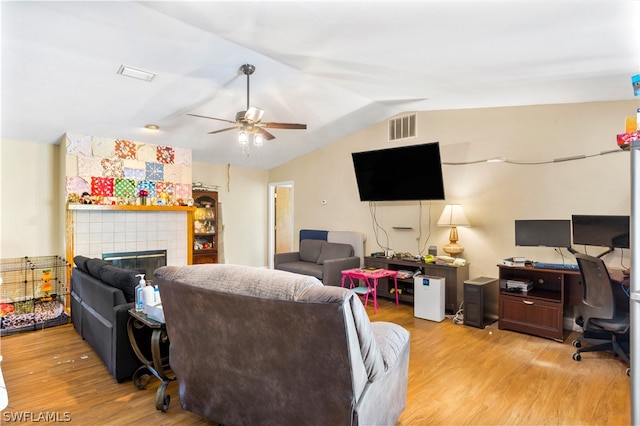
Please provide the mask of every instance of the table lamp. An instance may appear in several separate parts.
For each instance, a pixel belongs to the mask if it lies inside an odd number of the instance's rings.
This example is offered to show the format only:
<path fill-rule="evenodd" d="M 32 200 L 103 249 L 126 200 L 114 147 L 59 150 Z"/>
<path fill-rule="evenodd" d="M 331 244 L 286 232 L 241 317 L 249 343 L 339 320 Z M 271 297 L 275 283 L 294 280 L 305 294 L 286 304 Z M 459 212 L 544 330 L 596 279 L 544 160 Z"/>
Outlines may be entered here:
<path fill-rule="evenodd" d="M 467 219 L 460 204 L 447 204 L 445 207 L 437 223 L 438 226 L 450 226 L 451 228 L 449 237 L 450 243 L 443 246 L 443 251 L 453 257 L 456 257 L 463 252 L 464 248 L 463 246 L 457 243 L 458 239 L 457 226 L 471 226 Z"/>

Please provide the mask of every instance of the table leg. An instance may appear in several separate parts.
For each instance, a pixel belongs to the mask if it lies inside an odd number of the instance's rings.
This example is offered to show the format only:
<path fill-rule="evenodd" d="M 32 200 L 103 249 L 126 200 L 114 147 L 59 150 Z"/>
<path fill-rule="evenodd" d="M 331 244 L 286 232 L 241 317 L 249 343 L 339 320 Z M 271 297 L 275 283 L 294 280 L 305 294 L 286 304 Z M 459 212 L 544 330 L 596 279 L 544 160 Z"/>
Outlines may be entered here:
<path fill-rule="evenodd" d="M 396 304 L 398 307 L 399 303 L 398 289 L 397 282 L 397 275 L 398 274 L 394 275 L 394 283 Z"/>
<path fill-rule="evenodd" d="M 368 303 L 369 294 L 371 293 L 371 285 L 368 277 L 365 277 L 364 280 L 367 286 L 367 291 L 365 295 L 365 309 Z M 374 306 L 374 311 L 375 309 L 375 304 Z"/>
<path fill-rule="evenodd" d="M 374 315 L 377 314 L 377 309 L 378 305 L 377 298 L 377 292 L 378 278 L 373 278 L 373 291 L 374 311 Z"/>
<path fill-rule="evenodd" d="M 144 327 L 144 325 L 136 320 L 132 317 L 130 317 L 127 325 L 130 342 L 135 354 L 144 365 L 138 368 L 134 373 L 133 381 L 135 386 L 139 389 L 144 389 L 150 381 L 150 373 L 162 382 L 159 387 L 156 396 L 156 408 L 164 412 L 167 410 L 170 402 L 170 396 L 166 394 L 166 386 L 172 381 L 176 380 L 176 377 L 169 377 L 165 368 L 165 358 L 163 360 L 160 345 L 167 341 L 166 331 L 162 328 L 153 328 L 151 335 L 151 360 L 145 357 L 136 340 L 134 329 Z"/>

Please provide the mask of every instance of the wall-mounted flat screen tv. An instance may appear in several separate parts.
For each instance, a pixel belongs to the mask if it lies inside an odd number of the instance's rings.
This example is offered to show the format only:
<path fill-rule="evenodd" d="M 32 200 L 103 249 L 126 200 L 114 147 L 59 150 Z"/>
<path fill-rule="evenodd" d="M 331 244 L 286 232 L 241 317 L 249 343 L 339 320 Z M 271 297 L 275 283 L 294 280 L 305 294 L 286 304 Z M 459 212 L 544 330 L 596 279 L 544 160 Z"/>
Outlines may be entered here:
<path fill-rule="evenodd" d="M 430 143 L 362 152 L 352 153 L 355 175 L 361 201 L 400 201 L 423 200 L 444 200 L 445 196 L 440 153 L 438 141 Z"/>
<path fill-rule="evenodd" d="M 522 246 L 561 247 L 571 247 L 571 220 L 515 220 L 515 246 Z"/>
<path fill-rule="evenodd" d="M 630 216 L 602 215 L 572 215 L 573 243 L 577 245 L 599 246 L 613 248 L 630 248 Z"/>

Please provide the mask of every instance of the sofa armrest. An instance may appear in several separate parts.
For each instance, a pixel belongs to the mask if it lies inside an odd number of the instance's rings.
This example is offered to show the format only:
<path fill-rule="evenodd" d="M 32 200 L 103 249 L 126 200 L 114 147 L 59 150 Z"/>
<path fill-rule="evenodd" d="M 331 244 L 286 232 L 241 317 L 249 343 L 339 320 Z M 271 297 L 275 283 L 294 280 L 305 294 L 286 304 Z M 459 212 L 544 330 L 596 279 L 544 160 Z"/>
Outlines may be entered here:
<path fill-rule="evenodd" d="M 324 261 L 322 280 L 324 285 L 340 286 L 342 277 L 341 271 L 360 267 L 360 257 L 347 257 L 349 258 L 330 259 Z"/>
<path fill-rule="evenodd" d="M 278 265 L 283 263 L 287 263 L 300 261 L 300 253 L 298 252 L 289 252 L 287 253 L 281 253 L 275 254 L 274 259 L 274 268 L 278 269 L 277 268 Z"/>
<path fill-rule="evenodd" d="M 127 326 L 130 316 L 128 310 L 134 308 L 135 303 L 127 303 L 125 304 L 117 305 L 113 307 L 114 320 L 113 329 L 112 359 L 115 365 L 113 374 L 115 379 L 120 382 L 131 380 L 134 372 L 142 363 L 135 354 L 131 345 L 128 333 Z M 138 341 L 144 354 L 150 357 L 151 352 L 150 347 L 150 331 L 143 329 L 139 331 L 137 329 L 134 333 L 146 334 L 145 337 L 139 339 Z"/>
<path fill-rule="evenodd" d="M 406 406 L 410 345 L 409 332 L 396 324 L 381 322 L 372 322 L 371 325 L 378 349 L 382 356 L 384 364 L 384 373 L 376 376 L 373 380 L 368 382 L 356 407 L 360 425 L 394 425 Z"/>
<path fill-rule="evenodd" d="M 408 331 L 402 327 L 394 323 L 377 321 L 370 323 L 379 349 L 382 356 L 386 371 L 392 370 L 405 349 L 409 343 L 410 335 Z"/>

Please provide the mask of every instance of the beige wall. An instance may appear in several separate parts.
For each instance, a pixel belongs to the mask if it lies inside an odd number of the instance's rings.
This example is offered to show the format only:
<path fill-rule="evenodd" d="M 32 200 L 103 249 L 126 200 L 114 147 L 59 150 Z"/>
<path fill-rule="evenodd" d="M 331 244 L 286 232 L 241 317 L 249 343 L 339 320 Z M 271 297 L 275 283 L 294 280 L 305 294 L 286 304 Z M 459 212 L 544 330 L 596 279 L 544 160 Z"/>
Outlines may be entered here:
<path fill-rule="evenodd" d="M 2 213 L 0 220 L 0 250 L 1 258 L 32 256 L 64 255 L 63 228 L 63 196 L 61 192 L 59 168 L 59 146 L 6 140 L 1 140 L 0 145 L 0 187 L 0 206 Z"/>
<path fill-rule="evenodd" d="M 377 244 L 369 203 L 359 201 L 350 152 L 399 146 L 387 141 L 386 121 L 373 126 L 270 171 L 269 182 L 294 181 L 295 232 L 302 228 L 361 231 L 367 235 L 366 252 L 378 251 L 386 244 L 396 252 L 425 253 L 429 245 L 437 245 L 439 254 L 447 241 L 449 229 L 434 226 L 445 204 L 455 202 L 462 204 L 473 227 L 459 229 L 460 242 L 466 247 L 463 255 L 471 264 L 471 276 L 497 276 L 496 264 L 501 258 L 523 256 L 537 261 L 562 262 L 562 257 L 549 248 L 524 248 L 514 246 L 514 219 L 570 219 L 571 214 L 630 214 L 630 158 L 628 152 L 619 151 L 606 155 L 597 155 L 602 151 L 617 150 L 616 135 L 624 130 L 624 117 L 633 115 L 640 104 L 636 101 L 425 112 L 418 113 L 418 137 L 405 141 L 403 145 L 440 141 L 442 162 L 467 162 L 496 157 L 506 157 L 511 161 L 538 162 L 578 155 L 597 156 L 580 160 L 537 165 L 518 165 L 506 163 L 485 163 L 443 166 L 446 201 L 376 203 L 376 218 L 384 231 L 379 231 Z M 618 250 L 604 259 L 613 266 L 630 265 L 628 249 L 621 260 Z M 393 230 L 392 226 L 410 226 L 413 230 Z M 425 183 L 400 182 L 398 184 L 429 184 Z M 574 258 L 563 250 L 570 262 Z M 599 254 L 595 248 L 589 254 Z"/>
<path fill-rule="evenodd" d="M 267 254 L 267 214 L 268 172 L 264 170 L 250 169 L 231 166 L 193 162 L 192 170 L 194 182 L 198 181 L 208 185 L 218 185 L 219 202 L 222 210 L 222 221 L 224 228 L 222 233 L 224 252 L 224 258 L 219 262 L 231 263 L 262 267 L 268 265 Z"/>

